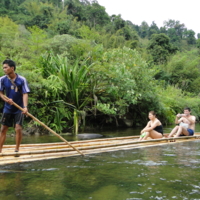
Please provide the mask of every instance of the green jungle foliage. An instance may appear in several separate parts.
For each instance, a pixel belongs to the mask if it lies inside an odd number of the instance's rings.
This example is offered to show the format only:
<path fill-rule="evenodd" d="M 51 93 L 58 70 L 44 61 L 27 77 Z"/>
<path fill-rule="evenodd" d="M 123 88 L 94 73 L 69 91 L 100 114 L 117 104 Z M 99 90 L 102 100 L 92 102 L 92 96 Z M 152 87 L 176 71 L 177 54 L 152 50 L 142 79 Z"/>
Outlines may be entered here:
<path fill-rule="evenodd" d="M 195 31 L 187 29 L 182 22 L 170 19 L 164 22 L 163 27 L 158 27 L 154 21 L 150 26 L 145 21 L 138 25 L 122 19 L 121 15 L 115 15 L 109 16 L 106 12 L 104 7 L 98 4 L 97 0 L 64 0 L 1 0 L 0 5 L 0 57 L 1 61 L 7 58 L 15 60 L 17 64 L 17 72 L 27 78 L 31 89 L 29 97 L 29 111 L 57 132 L 72 131 L 76 134 L 86 126 L 98 127 L 107 126 L 124 126 L 128 119 L 135 126 L 146 124 L 148 111 L 152 110 L 156 111 L 163 124 L 173 123 L 175 114 L 181 112 L 185 106 L 191 107 L 193 112 L 199 120 L 200 103 L 199 99 L 200 77 L 200 33 L 197 34 L 198 39 L 195 38 Z M 39 125 L 27 119 L 27 126 Z M 1 70 L 0 75 L 4 75 Z"/>

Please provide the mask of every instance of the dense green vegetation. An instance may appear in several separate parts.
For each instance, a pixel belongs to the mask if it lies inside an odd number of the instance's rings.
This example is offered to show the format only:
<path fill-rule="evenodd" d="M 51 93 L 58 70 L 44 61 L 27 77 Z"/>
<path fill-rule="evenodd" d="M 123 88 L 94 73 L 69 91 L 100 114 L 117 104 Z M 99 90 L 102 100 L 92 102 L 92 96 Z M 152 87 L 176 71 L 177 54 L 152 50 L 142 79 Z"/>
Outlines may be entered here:
<path fill-rule="evenodd" d="M 154 21 L 150 26 L 145 21 L 139 26 L 122 19 L 120 15 L 114 15 L 110 16 L 105 12 L 105 8 L 99 5 L 97 1 L 80 0 L 1 0 L 0 5 L 0 57 L 2 61 L 7 58 L 15 60 L 18 66 L 17 73 L 24 75 L 27 79 L 31 88 L 29 111 L 55 130 L 59 132 L 70 130 L 77 132 L 79 127 L 83 128 L 87 126 L 100 127 L 107 125 L 123 126 L 129 120 L 134 126 L 146 123 L 148 110 L 155 110 L 164 124 L 173 123 L 174 115 L 182 110 L 186 106 L 192 107 L 192 113 L 199 117 L 200 103 L 199 99 L 200 73 L 200 39 L 195 39 L 195 31 L 187 29 L 183 23 L 175 20 L 164 21 L 163 27 L 158 27 Z"/>

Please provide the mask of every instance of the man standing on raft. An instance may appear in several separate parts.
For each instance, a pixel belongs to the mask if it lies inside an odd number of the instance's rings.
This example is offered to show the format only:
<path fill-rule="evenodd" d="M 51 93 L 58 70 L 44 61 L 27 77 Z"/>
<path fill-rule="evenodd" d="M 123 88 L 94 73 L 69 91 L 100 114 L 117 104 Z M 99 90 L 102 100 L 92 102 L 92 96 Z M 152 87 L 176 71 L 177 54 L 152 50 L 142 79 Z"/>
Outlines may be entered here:
<path fill-rule="evenodd" d="M 0 140 L 0 153 L 1 153 L 3 145 L 5 141 L 8 128 L 14 126 L 16 134 L 16 145 L 15 152 L 19 152 L 19 148 L 22 138 L 22 127 L 24 116 L 28 111 L 27 107 L 28 105 L 28 94 L 30 91 L 26 79 L 22 76 L 19 75 L 15 73 L 16 65 L 14 61 L 10 60 L 5 60 L 3 63 L 3 68 L 5 75 L 1 77 L 0 78 L 0 96 L 5 102 L 3 110 L 3 113 L 1 121 L 2 127 L 1 125 Z M 14 102 L 24 109 L 24 112 L 23 112 L 14 106 L 13 107 L 13 102 Z M 4 96 L 5 91 L 6 95 L 9 99 L 10 100 L 6 100 Z"/>
<path fill-rule="evenodd" d="M 195 128 L 195 124 L 196 118 L 195 116 L 191 115 L 191 111 L 190 108 L 186 107 L 184 110 L 184 114 L 178 114 L 176 115 L 175 124 L 180 124 L 176 126 L 174 128 L 168 136 L 168 137 L 172 137 L 175 134 L 174 138 L 175 137 L 179 137 L 180 135 L 183 136 L 190 136 L 194 135 Z M 181 124 L 183 124 L 187 125 L 188 123 L 188 128 L 185 128 L 187 127 L 183 125 L 183 126 Z"/>

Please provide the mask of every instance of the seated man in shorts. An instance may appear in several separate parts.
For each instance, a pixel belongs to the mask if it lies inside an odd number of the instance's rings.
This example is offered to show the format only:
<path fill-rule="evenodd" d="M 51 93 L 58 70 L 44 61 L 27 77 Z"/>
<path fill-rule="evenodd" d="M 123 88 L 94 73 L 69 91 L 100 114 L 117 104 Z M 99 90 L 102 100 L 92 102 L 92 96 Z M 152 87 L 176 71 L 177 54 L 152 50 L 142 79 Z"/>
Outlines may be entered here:
<path fill-rule="evenodd" d="M 184 110 L 184 114 L 177 114 L 176 116 L 175 123 L 180 125 L 175 126 L 175 127 L 171 132 L 168 137 L 172 137 L 174 134 L 174 137 L 185 136 L 192 136 L 194 133 L 195 129 L 195 125 L 196 117 L 192 115 L 191 116 L 191 112 L 190 108 L 186 107 Z M 181 125 L 182 124 L 184 125 Z"/>

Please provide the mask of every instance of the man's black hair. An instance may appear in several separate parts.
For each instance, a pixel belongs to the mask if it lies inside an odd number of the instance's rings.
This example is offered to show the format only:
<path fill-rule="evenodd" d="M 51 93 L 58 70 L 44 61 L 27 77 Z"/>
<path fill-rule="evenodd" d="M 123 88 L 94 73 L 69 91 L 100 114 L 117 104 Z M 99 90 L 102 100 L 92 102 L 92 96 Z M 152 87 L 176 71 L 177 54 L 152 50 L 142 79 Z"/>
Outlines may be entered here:
<path fill-rule="evenodd" d="M 16 68 L 16 65 L 14 61 L 9 59 L 6 60 L 5 61 L 4 59 L 3 64 L 6 64 L 11 67 L 14 67 L 14 72 Z"/>
<path fill-rule="evenodd" d="M 185 107 L 184 110 L 188 110 L 190 113 L 191 109 L 189 107 Z"/>

